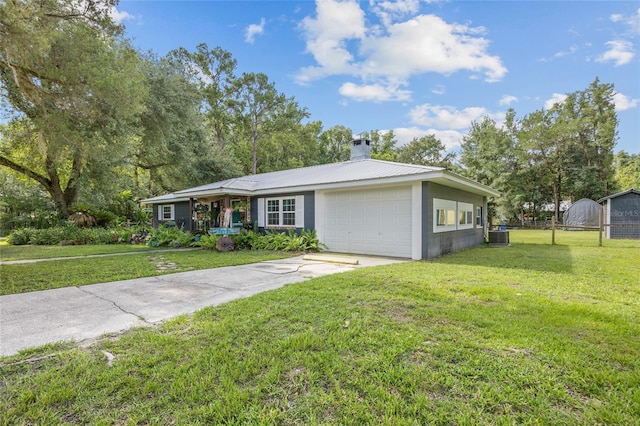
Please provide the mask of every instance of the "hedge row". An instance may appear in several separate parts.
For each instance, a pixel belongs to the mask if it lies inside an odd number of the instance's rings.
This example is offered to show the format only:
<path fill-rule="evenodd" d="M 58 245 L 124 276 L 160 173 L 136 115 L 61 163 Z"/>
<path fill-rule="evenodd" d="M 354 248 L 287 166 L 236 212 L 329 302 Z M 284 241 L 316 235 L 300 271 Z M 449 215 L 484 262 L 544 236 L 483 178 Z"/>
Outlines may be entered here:
<path fill-rule="evenodd" d="M 207 235 L 202 236 L 199 241 L 192 244 L 206 249 L 227 251 L 229 248 L 239 250 L 247 250 L 256 249 L 286 251 L 321 251 L 322 245 L 318 239 L 315 231 L 303 231 L 299 234 L 291 230 L 286 233 L 272 231 L 265 234 L 261 234 L 253 231 L 244 231 L 240 234 L 227 236 Z M 220 244 L 223 238 L 228 238 L 232 243 L 231 247 L 228 243 Z"/>
<path fill-rule="evenodd" d="M 100 228 L 101 227 L 80 228 L 71 222 L 65 225 L 42 229 L 28 228 L 24 228 L 13 230 L 8 236 L 7 241 L 13 245 L 24 245 L 28 244 L 37 245 L 82 244 L 107 244 L 130 243 L 141 230 L 130 227 Z"/>
<path fill-rule="evenodd" d="M 127 227 L 105 228 L 96 227 L 80 228 L 71 222 L 63 226 L 43 229 L 25 228 L 14 230 L 8 237 L 8 242 L 13 245 L 101 244 L 142 243 L 155 247 L 187 247 L 194 246 L 208 249 L 226 251 L 231 249 L 242 250 L 260 249 L 286 251 L 318 251 L 322 248 L 315 231 L 303 231 L 299 234 L 293 231 L 285 233 L 273 232 L 262 234 L 252 231 L 244 231 L 240 234 L 223 237 L 215 235 L 201 235 L 195 236 L 189 232 L 175 227 L 162 227 L 148 231 L 143 228 Z"/>

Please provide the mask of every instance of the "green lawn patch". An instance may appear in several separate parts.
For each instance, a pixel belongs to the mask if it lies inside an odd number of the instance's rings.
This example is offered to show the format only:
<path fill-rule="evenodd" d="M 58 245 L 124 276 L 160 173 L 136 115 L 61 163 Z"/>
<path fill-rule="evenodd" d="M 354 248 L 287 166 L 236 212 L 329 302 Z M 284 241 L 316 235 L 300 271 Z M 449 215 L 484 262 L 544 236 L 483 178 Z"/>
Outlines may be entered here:
<path fill-rule="evenodd" d="M 65 287 L 76 286 L 152 276 L 184 271 L 237 265 L 290 257 L 296 254 L 261 250 L 221 253 L 209 250 L 169 251 L 171 250 L 150 252 L 145 254 L 133 254 L 114 256 L 53 260 L 34 263 L 1 265 L 0 270 L 0 295 L 12 294 Z M 74 247 L 73 253 L 79 253 Z"/>
<path fill-rule="evenodd" d="M 183 316 L 155 328 L 141 328 L 84 348 L 65 345 L 53 345 L 0 360 L 0 424 L 325 424 L 355 425 L 370 424 L 411 425 L 436 424 L 564 424 L 637 424 L 640 415 L 640 292 L 638 256 L 640 241 L 624 241 L 603 247 L 587 244 L 585 234 L 563 234 L 562 244 L 551 246 L 545 232 L 512 231 L 510 247 L 479 247 L 433 260 L 362 269 L 303 282 Z"/>
<path fill-rule="evenodd" d="M 80 245 L 74 246 L 48 245 L 0 245 L 0 261 L 7 261 L 37 259 L 44 259 L 60 257 L 66 257 L 107 254 L 137 252 L 145 252 L 151 250 L 157 250 L 146 245 L 118 244 L 111 245 L 103 244 L 98 244 L 94 245 Z"/>

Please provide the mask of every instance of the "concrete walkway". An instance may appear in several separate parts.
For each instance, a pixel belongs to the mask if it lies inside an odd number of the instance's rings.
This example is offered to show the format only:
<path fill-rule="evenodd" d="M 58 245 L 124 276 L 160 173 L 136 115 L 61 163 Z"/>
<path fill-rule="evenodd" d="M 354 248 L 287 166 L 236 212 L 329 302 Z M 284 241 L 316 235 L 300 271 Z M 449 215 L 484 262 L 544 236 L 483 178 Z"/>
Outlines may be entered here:
<path fill-rule="evenodd" d="M 361 256 L 336 256 L 333 260 L 329 254 L 321 260 L 305 260 L 303 256 L 239 266 L 184 272 L 152 277 L 10 295 L 0 297 L 0 356 L 12 355 L 23 349 L 60 341 L 73 341 L 80 342 L 97 338 L 106 333 L 117 333 L 132 327 L 154 324 L 184 314 L 189 314 L 208 306 L 218 305 L 237 298 L 247 297 L 260 292 L 307 280 L 315 277 L 352 270 L 356 268 L 402 262 L 404 260 Z M 359 262 L 355 265 L 342 261 L 355 259 Z"/>

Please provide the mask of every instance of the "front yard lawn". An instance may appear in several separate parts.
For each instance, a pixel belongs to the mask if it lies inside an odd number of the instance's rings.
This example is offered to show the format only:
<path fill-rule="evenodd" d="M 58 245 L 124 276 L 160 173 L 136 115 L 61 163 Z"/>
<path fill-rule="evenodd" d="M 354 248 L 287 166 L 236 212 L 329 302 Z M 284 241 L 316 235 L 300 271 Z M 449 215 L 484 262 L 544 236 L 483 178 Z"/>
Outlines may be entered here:
<path fill-rule="evenodd" d="M 0 266 L 0 295 L 21 293 L 25 292 L 91 284 L 159 275 L 190 270 L 214 268 L 244 264 L 290 257 L 296 254 L 262 250 L 221 253 L 215 251 L 196 249 L 197 250 L 175 251 L 167 250 L 150 252 L 143 254 L 136 253 L 116 256 L 53 260 L 34 263 L 16 264 L 7 264 Z M 72 248 L 74 253 L 79 253 L 77 247 Z M 89 248 L 98 246 L 81 246 Z"/>
<path fill-rule="evenodd" d="M 56 245 L 10 245 L 5 242 L 5 244 L 0 244 L 0 261 L 8 261 L 65 257 L 121 253 L 138 252 L 144 252 L 152 250 L 157 250 L 146 245 L 118 244 L 109 245 L 105 244 L 68 246 Z"/>
<path fill-rule="evenodd" d="M 602 249 L 585 233 L 562 233 L 558 246 L 550 246 L 550 232 L 512 231 L 510 247 L 480 247 L 432 260 L 361 269 L 303 282 L 183 316 L 155 328 L 143 328 L 107 338 L 87 348 L 56 344 L 0 359 L 0 424 L 221 424 L 304 425 L 327 424 L 352 425 L 496 424 L 633 425 L 640 419 L 640 264 L 640 241 L 606 242 Z"/>

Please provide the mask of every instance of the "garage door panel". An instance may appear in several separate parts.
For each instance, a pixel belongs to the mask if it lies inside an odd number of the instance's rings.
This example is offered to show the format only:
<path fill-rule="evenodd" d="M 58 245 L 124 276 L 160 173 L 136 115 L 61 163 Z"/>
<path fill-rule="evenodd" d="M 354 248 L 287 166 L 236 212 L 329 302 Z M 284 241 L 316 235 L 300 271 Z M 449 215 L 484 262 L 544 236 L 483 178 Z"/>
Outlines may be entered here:
<path fill-rule="evenodd" d="M 356 191 L 348 191 L 329 193 L 325 195 L 325 205 L 323 217 L 323 242 L 332 251 L 404 257 L 411 257 L 411 187 L 401 187 L 399 188 L 384 188 Z"/>

